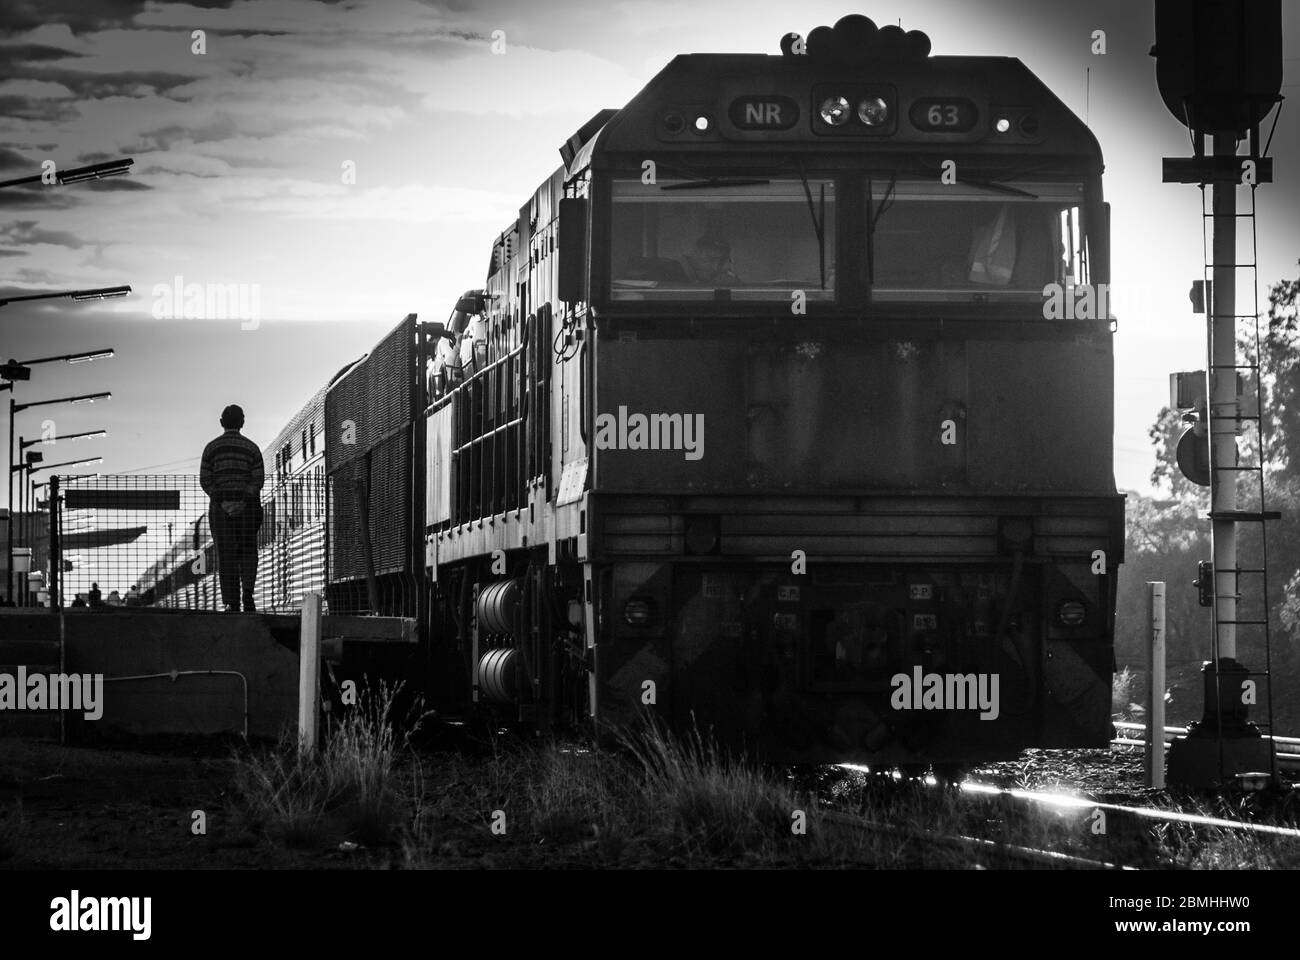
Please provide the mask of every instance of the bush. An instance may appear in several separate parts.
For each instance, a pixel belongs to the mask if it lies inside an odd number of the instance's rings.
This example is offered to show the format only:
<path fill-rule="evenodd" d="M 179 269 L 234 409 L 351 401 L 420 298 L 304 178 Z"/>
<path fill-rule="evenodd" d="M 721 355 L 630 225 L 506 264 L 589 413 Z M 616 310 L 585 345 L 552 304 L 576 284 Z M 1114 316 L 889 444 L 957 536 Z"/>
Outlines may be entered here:
<path fill-rule="evenodd" d="M 274 748 L 236 761 L 235 790 L 250 827 L 292 847 L 317 846 L 336 833 L 360 843 L 374 844 L 391 841 L 406 812 L 406 799 L 394 776 L 394 763 L 415 726 L 399 739 L 391 713 L 400 688 L 383 685 L 376 691 L 364 690 L 340 722 L 332 724 L 319 751 L 301 750 L 295 735 L 285 734 Z"/>
<path fill-rule="evenodd" d="M 790 838 L 793 811 L 801 807 L 792 794 L 742 757 L 733 757 L 695 730 L 684 742 L 671 737 L 656 720 L 650 719 L 643 725 L 620 736 L 622 742 L 642 768 L 645 802 L 662 810 L 663 827 L 686 838 L 711 855 L 730 855 L 767 850 L 775 840 Z"/>

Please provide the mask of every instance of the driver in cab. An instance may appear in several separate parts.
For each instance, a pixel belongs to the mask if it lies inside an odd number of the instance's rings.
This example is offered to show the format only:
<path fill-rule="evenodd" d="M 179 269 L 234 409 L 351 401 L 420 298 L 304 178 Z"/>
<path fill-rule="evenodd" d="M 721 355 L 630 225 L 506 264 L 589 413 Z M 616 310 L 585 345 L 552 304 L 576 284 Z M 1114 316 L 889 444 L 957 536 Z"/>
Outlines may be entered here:
<path fill-rule="evenodd" d="M 690 250 L 682 255 L 681 262 L 685 278 L 688 282 L 715 286 L 732 286 L 740 281 L 734 271 L 731 254 L 731 245 L 727 240 L 715 234 L 705 234 L 698 239 Z"/>

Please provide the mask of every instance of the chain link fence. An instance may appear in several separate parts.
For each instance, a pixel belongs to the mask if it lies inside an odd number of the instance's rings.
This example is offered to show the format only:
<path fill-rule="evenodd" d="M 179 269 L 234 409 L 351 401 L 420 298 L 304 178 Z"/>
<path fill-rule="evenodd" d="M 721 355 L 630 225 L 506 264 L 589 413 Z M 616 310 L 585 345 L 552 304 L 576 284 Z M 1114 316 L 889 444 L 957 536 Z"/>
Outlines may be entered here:
<path fill-rule="evenodd" d="M 43 565 L 46 588 L 35 595 L 36 604 L 101 610 L 116 606 L 218 611 L 223 608 L 218 572 L 220 560 L 208 520 L 209 501 L 194 475 L 106 475 L 68 480 L 58 494 L 55 536 L 34 560 Z M 328 489 L 323 470 L 282 479 L 261 492 L 261 522 L 257 529 L 257 573 L 254 592 L 257 611 L 292 612 L 300 609 L 304 593 L 326 589 Z"/>

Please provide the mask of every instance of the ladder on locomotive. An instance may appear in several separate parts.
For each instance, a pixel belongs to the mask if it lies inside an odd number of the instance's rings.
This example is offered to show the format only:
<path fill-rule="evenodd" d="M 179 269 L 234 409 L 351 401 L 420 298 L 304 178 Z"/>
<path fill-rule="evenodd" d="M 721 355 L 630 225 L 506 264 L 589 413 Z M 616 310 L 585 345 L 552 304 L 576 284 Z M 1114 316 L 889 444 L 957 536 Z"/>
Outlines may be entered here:
<path fill-rule="evenodd" d="M 1242 566 L 1241 556 L 1242 540 L 1238 537 L 1233 616 L 1224 617 L 1219 602 L 1230 597 L 1218 593 L 1216 569 L 1211 572 L 1215 586 L 1212 609 L 1213 629 L 1212 657 L 1216 677 L 1219 672 L 1219 627 L 1230 624 L 1236 628 L 1239 651 L 1253 631 L 1257 646 L 1250 652 L 1263 654 L 1263 670 L 1250 670 L 1241 675 L 1264 686 L 1265 719 L 1251 718 L 1266 738 L 1274 735 L 1267 551 L 1267 522 L 1281 518 L 1280 512 L 1266 510 L 1265 483 L 1267 456 L 1259 311 L 1255 183 L 1250 184 L 1248 212 L 1234 211 L 1234 227 L 1243 222 L 1249 225 L 1249 251 L 1238 250 L 1232 266 L 1239 284 L 1243 273 L 1249 282 L 1252 313 L 1236 314 L 1237 303 L 1230 306 L 1240 354 L 1242 331 L 1236 331 L 1238 324 L 1246 326 L 1244 356 L 1235 356 L 1233 365 L 1214 364 L 1212 332 L 1208 352 L 1212 374 L 1253 378 L 1255 401 L 1253 413 L 1243 413 L 1240 394 L 1219 424 L 1237 421 L 1230 431 L 1235 438 L 1253 426 L 1253 443 L 1238 444 L 1238 462 L 1231 465 L 1217 463 L 1211 453 L 1211 470 L 1237 477 L 1237 495 L 1245 498 L 1252 508 L 1208 513 L 1208 519 L 1258 525 L 1258 566 Z M 1207 206 L 1205 183 L 1201 184 L 1206 310 L 1216 311 L 1219 305 L 1210 293 L 1213 269 L 1210 240 L 1215 214 Z M 1221 783 L 1225 779 L 1222 733 L 1219 729 L 1219 771 Z M 1276 749 L 1270 751 L 1272 778 L 1278 778 Z M 1212 452 L 1214 437 L 1226 432 L 1221 425 L 1218 433 L 1211 432 L 1208 438 Z M 1242 616 L 1243 600 L 1249 601 L 1250 616 Z M 1217 702 L 1215 712 L 1221 728 L 1223 714 Z M 1211 414 L 1208 425 L 1213 432 L 1217 421 Z M 1206 404 L 1215 405 L 1212 388 Z M 1222 695 L 1219 683 L 1215 684 L 1216 695 Z M 1243 583 L 1251 585 L 1251 589 L 1243 591 Z M 1227 314 L 1213 314 L 1212 320 Z"/>

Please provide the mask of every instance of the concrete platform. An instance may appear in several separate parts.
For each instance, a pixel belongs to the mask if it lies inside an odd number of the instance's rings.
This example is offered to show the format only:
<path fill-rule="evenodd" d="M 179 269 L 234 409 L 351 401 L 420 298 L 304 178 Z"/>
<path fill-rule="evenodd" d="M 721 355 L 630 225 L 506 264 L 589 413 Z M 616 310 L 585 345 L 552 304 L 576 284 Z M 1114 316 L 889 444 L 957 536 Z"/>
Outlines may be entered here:
<path fill-rule="evenodd" d="M 72 712 L 65 715 L 69 737 L 75 740 L 85 725 L 97 725 L 84 733 L 208 735 L 244 731 L 246 713 L 248 736 L 276 738 L 284 728 L 293 729 L 297 718 L 299 617 L 291 615 L 227 614 L 109 608 L 65 611 L 63 674 L 103 674 L 102 716 L 94 721 Z M 49 611 L 0 610 L 0 672 L 15 675 L 18 664 L 32 671 L 59 672 L 60 617 Z M 46 728 L 45 714 L 0 709 L 0 735 L 29 735 Z M 50 727 L 57 736 L 57 712 Z"/>

